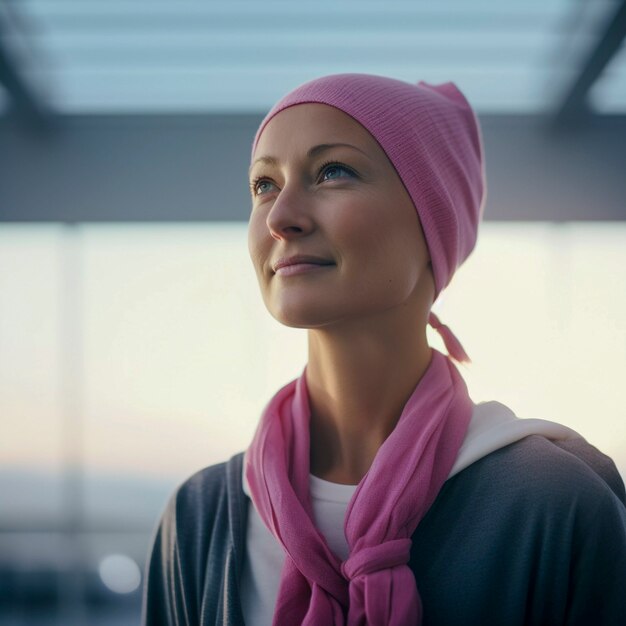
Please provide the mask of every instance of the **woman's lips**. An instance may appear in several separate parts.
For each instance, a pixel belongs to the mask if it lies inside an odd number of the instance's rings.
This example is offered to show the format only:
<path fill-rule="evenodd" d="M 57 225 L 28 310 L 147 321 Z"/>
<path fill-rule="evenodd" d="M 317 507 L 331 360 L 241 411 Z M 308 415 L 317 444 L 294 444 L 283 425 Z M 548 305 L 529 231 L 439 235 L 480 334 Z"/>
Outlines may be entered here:
<path fill-rule="evenodd" d="M 281 276 L 291 276 L 309 273 L 313 273 L 335 265 L 334 262 L 325 257 L 309 254 L 295 254 L 290 256 L 284 256 L 278 259 L 273 265 L 274 273 Z"/>
<path fill-rule="evenodd" d="M 283 276 L 289 276 L 293 275 L 313 272 L 326 269 L 335 265 L 333 264 L 322 264 L 306 262 L 301 262 L 283 266 L 276 269 L 275 274 Z"/>

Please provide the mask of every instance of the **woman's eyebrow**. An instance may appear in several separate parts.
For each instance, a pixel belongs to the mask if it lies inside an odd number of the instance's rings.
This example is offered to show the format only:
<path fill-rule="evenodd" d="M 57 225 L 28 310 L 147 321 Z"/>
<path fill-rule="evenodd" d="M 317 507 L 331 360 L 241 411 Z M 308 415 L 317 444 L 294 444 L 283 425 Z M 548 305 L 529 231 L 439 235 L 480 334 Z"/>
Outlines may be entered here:
<path fill-rule="evenodd" d="M 361 149 L 351 144 L 345 143 L 333 143 L 331 144 L 319 144 L 310 148 L 307 154 L 307 158 L 311 158 L 321 153 L 336 147 L 346 147 L 351 148 L 360 152 L 368 158 L 372 158 L 368 154 Z M 258 162 L 270 165 L 278 165 L 278 158 L 268 155 L 259 157 L 252 163 L 249 169 L 249 174 Z"/>

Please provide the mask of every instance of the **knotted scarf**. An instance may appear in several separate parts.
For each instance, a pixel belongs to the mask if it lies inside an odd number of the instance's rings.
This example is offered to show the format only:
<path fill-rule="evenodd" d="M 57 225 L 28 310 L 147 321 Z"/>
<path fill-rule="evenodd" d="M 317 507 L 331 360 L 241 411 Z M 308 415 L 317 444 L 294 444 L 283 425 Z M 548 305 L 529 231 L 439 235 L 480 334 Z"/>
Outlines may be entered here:
<path fill-rule="evenodd" d="M 406 403 L 394 429 L 379 449 L 369 470 L 359 484 L 347 508 L 344 530 L 350 550 L 349 558 L 342 563 L 330 549 L 314 523 L 309 488 L 310 456 L 310 405 L 306 381 L 306 371 L 278 391 L 265 408 L 245 459 L 245 472 L 254 505 L 269 530 L 282 545 L 286 553 L 273 621 L 274 626 L 332 626 L 404 626 L 422 623 L 422 607 L 414 576 L 408 565 L 413 533 L 433 502 L 450 472 L 467 431 L 473 407 L 465 382 L 449 357 L 433 348 L 431 362 Z"/>

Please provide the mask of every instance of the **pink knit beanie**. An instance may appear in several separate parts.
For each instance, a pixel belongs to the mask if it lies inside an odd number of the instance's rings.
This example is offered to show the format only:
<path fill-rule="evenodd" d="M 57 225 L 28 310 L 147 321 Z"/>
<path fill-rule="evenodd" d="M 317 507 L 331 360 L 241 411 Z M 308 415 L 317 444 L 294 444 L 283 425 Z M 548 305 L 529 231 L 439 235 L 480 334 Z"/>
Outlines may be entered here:
<path fill-rule="evenodd" d="M 323 103 L 340 109 L 365 127 L 378 142 L 395 168 L 415 206 L 430 254 L 435 284 L 435 299 L 450 282 L 455 271 L 470 254 L 476 244 L 478 225 L 483 215 L 486 192 L 486 185 L 482 136 L 477 117 L 461 91 L 451 82 L 433 85 L 420 81 L 416 84 L 377 75 L 346 73 L 326 76 L 304 83 L 287 94 L 272 107 L 259 126 L 252 147 L 252 155 L 268 121 L 285 108 L 302 103 Z M 460 362 L 470 360 L 460 343 L 449 328 L 431 311 L 428 321 L 440 334 L 451 357 Z"/>

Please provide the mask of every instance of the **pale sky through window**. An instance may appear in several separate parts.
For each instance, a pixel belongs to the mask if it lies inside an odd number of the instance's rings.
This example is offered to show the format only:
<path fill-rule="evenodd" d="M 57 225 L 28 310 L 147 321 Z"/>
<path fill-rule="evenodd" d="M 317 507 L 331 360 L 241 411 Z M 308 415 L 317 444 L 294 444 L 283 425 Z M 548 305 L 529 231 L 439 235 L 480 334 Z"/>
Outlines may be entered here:
<path fill-rule="evenodd" d="M 261 411 L 273 393 L 300 373 L 306 361 L 306 330 L 284 328 L 264 309 L 248 254 L 245 223 L 197 225 L 92 225 L 80 227 L 75 237 L 58 225 L 5 225 L 0 234 L 0 467 L 58 468 L 62 465 L 66 435 L 63 416 L 69 405 L 83 415 L 83 459 L 89 470 L 181 479 L 194 471 L 246 448 Z M 469 369 L 461 368 L 475 402 L 495 399 L 511 407 L 521 417 L 538 417 L 561 422 L 575 429 L 614 459 L 626 476 L 626 424 L 622 383 L 626 369 L 626 332 L 623 322 L 626 299 L 622 268 L 626 266 L 626 225 L 613 223 L 526 224 L 486 222 L 481 228 L 478 246 L 434 308 L 443 321 L 451 327 L 474 362 Z M 82 354 L 79 378 L 74 385 L 66 359 Z M 428 327 L 430 344 L 443 351 L 439 336 Z M 83 338 L 69 349 L 62 342 Z M 69 285 L 65 270 L 73 266 Z"/>

